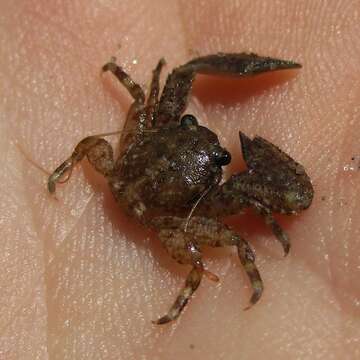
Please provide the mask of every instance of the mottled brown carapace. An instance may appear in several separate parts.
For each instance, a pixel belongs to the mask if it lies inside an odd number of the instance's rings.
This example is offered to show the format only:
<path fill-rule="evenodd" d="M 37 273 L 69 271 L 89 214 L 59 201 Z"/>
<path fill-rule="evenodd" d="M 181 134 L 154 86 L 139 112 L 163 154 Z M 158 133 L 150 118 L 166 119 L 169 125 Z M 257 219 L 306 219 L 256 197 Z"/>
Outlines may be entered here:
<path fill-rule="evenodd" d="M 255 209 L 265 220 L 283 247 L 285 254 L 289 253 L 290 245 L 289 239 L 273 217 L 273 213 L 295 214 L 309 207 L 313 197 L 313 186 L 303 167 L 274 145 L 259 136 L 251 139 L 240 131 L 241 150 L 248 169 L 232 176 L 222 183 L 222 167 L 230 163 L 231 155 L 220 144 L 217 136 L 209 129 L 200 125 L 193 115 L 182 115 L 185 110 L 195 74 L 212 74 L 244 76 L 275 70 L 300 68 L 298 63 L 244 53 L 236 54 L 218 54 L 195 58 L 187 63 L 174 69 L 168 77 L 159 101 L 159 76 L 165 60 L 160 60 L 153 72 L 150 90 L 147 98 L 141 87 L 113 61 L 103 66 L 103 72 L 110 71 L 125 87 L 133 98 L 120 139 L 120 155 L 114 160 L 112 146 L 99 135 L 87 137 L 78 144 L 70 157 L 55 170 L 48 180 L 49 191 L 53 193 L 57 182 L 61 182 L 64 175 L 70 175 L 74 165 L 86 156 L 95 169 L 106 177 L 114 197 L 124 211 L 144 225 L 155 230 L 167 251 L 177 262 L 193 266 L 183 288 L 167 314 L 154 323 L 164 324 L 177 318 L 200 283 L 203 275 L 217 282 L 217 276 L 204 269 L 201 251 L 202 246 L 236 246 L 240 260 L 249 278 L 253 291 L 249 304 L 256 304 L 263 291 L 263 284 L 255 263 L 255 256 L 247 242 L 219 220 L 226 215 L 241 213 L 243 209 L 250 207 Z"/>

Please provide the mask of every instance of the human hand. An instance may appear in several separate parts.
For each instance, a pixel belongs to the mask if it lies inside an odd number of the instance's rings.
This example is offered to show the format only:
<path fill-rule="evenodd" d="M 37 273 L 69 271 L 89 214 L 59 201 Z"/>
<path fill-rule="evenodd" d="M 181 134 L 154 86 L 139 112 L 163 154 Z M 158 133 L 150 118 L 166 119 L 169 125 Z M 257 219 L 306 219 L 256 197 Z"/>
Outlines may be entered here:
<path fill-rule="evenodd" d="M 356 205 L 359 201 L 359 171 L 344 171 L 344 166 L 354 163 L 360 154 L 358 121 L 360 97 L 358 60 L 360 51 L 358 2 L 354 0 L 340 6 L 339 2 L 318 3 L 289 1 L 280 5 L 276 2 L 228 1 L 220 7 L 218 2 L 163 1 L 114 3 L 70 2 L 4 2 L 0 5 L 2 54 L 0 71 L 1 95 L 1 154 L 2 158 L 0 219 L 2 236 L 1 313 L 2 336 L 0 346 L 0 358 L 111 359 L 199 359 L 273 359 L 354 359 L 359 356 L 360 228 Z M 220 283 L 214 286 L 205 279 L 184 313 L 174 324 L 162 327 L 152 325 L 151 321 L 166 312 L 182 285 L 188 269 L 176 264 L 144 229 L 127 219 L 114 202 L 104 181 L 87 165 L 75 169 L 69 182 L 57 191 L 58 202 L 46 193 L 46 177 L 19 152 L 19 147 L 35 162 L 51 170 L 67 157 L 76 143 L 86 135 L 120 129 L 130 102 L 125 91 L 109 78 L 99 76 L 101 66 L 113 55 L 138 82 L 148 84 L 152 70 L 159 58 L 165 57 L 168 65 L 165 72 L 199 54 L 215 53 L 219 51 L 252 51 L 260 54 L 299 61 L 304 67 L 298 72 L 284 76 L 279 73 L 241 80 L 198 78 L 188 110 L 218 134 L 222 143 L 233 155 L 232 173 L 240 168 L 241 157 L 237 135 L 239 129 L 251 136 L 257 134 L 276 144 L 304 166 L 311 177 L 315 188 L 315 199 L 310 209 L 294 219 L 280 219 L 293 244 L 289 257 L 283 260 L 280 246 L 263 224 L 252 216 L 238 218 L 231 223 L 256 249 L 258 266 L 264 279 L 265 293 L 260 302 L 249 311 L 243 312 L 250 294 L 245 277 L 235 253 L 224 250 L 209 250 L 205 259 L 208 269 L 220 276 Z"/>

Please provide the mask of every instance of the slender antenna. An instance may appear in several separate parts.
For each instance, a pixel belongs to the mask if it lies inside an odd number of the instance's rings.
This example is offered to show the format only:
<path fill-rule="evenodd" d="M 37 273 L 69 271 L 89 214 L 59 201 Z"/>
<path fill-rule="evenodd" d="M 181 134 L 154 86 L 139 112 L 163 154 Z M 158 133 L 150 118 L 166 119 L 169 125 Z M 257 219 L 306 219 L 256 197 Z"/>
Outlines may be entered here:
<path fill-rule="evenodd" d="M 17 147 L 19 151 L 30 164 L 46 175 L 50 177 L 51 173 L 45 169 L 39 164 L 34 161 L 25 151 L 19 144 L 16 140 L 14 143 L 16 147 Z"/>
<path fill-rule="evenodd" d="M 184 227 L 184 231 L 186 234 L 189 223 L 189 222 L 195 210 L 204 197 L 208 194 L 212 187 L 212 185 L 210 185 L 201 195 L 195 203 L 189 213 L 186 219 L 186 222 Z M 210 280 L 214 282 L 218 282 L 219 281 L 219 277 L 215 274 L 206 269 L 203 269 L 204 273 L 205 276 Z"/>
<path fill-rule="evenodd" d="M 195 203 L 189 213 L 186 220 L 184 228 L 184 231 L 186 234 L 189 223 L 189 222 L 195 210 L 204 197 L 208 194 L 212 187 L 212 185 L 210 185 L 201 195 Z"/>
<path fill-rule="evenodd" d="M 118 131 L 104 133 L 93 135 L 95 137 L 103 137 L 115 135 L 119 134 L 123 131 L 121 130 L 116 130 Z"/>

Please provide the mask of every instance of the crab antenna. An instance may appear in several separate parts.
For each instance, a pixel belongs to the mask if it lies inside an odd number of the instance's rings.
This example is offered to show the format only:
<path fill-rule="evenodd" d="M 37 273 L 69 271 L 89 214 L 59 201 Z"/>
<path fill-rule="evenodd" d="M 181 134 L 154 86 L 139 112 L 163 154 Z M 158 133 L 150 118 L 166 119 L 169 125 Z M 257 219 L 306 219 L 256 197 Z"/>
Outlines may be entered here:
<path fill-rule="evenodd" d="M 195 210 L 204 197 L 208 194 L 212 187 L 212 185 L 210 185 L 201 195 L 197 200 L 191 209 L 186 219 L 185 225 L 184 227 L 184 231 L 186 234 L 189 223 L 189 222 Z"/>
<path fill-rule="evenodd" d="M 98 134 L 94 135 L 94 137 L 103 137 L 115 135 L 119 134 L 123 131 L 122 130 L 118 130 L 116 131 L 110 132 Z"/>
<path fill-rule="evenodd" d="M 51 173 L 44 168 L 39 164 L 34 161 L 29 155 L 29 154 L 25 152 L 25 151 L 18 142 L 15 142 L 15 146 L 17 147 L 19 151 L 27 161 L 36 168 L 43 173 L 48 176 L 52 175 L 51 174 Z"/>

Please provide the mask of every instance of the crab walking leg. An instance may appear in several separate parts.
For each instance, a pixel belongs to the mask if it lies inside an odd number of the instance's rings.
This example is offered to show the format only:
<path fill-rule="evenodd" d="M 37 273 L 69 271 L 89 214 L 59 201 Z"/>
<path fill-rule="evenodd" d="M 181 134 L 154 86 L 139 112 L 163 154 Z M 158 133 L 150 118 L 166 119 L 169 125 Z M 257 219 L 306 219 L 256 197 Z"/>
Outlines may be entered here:
<path fill-rule="evenodd" d="M 181 312 L 184 308 L 192 295 L 196 290 L 200 284 L 203 274 L 204 270 L 202 266 L 194 266 L 188 275 L 186 280 L 185 285 L 176 299 L 174 303 L 166 315 L 162 317 L 156 321 L 153 321 L 154 324 L 164 324 L 177 319 Z"/>
<path fill-rule="evenodd" d="M 243 266 L 251 284 L 253 291 L 250 301 L 251 305 L 255 304 L 261 297 L 263 290 L 263 283 L 259 272 L 255 264 L 255 254 L 247 242 L 225 225 L 216 221 L 217 220 L 198 217 L 194 217 L 191 221 L 191 228 L 188 230 L 195 232 L 198 239 L 198 246 L 204 246 L 220 247 L 227 246 L 236 246 L 237 248 L 240 261 Z"/>
<path fill-rule="evenodd" d="M 102 72 L 110 71 L 114 74 L 117 79 L 123 84 L 135 101 L 136 102 L 140 104 L 143 104 L 145 100 L 145 95 L 141 87 L 135 82 L 132 79 L 122 68 L 115 63 L 111 61 L 109 63 L 105 64 L 102 68 Z"/>
<path fill-rule="evenodd" d="M 270 210 L 267 209 L 258 202 L 256 201 L 252 201 L 251 203 L 257 212 L 265 219 L 265 223 L 270 226 L 273 233 L 282 246 L 284 251 L 284 256 L 287 256 L 290 250 L 291 245 L 290 240 L 288 236 L 275 219 L 273 215 Z"/>
<path fill-rule="evenodd" d="M 284 256 L 287 256 L 290 250 L 291 245 L 290 240 L 287 234 L 286 233 L 276 221 L 271 213 L 264 215 L 266 224 L 270 225 L 271 228 L 273 233 L 281 244 L 283 248 L 284 252 Z"/>
<path fill-rule="evenodd" d="M 182 264 L 189 264 L 193 266 L 186 280 L 185 285 L 176 299 L 174 303 L 166 315 L 155 321 L 152 323 L 159 324 L 164 324 L 174 320 L 178 317 L 188 302 L 193 293 L 194 293 L 200 284 L 202 277 L 206 272 L 203 265 L 201 257 L 201 253 L 196 243 L 192 233 L 184 232 L 183 227 L 184 219 L 177 217 L 165 216 L 163 217 L 158 217 L 152 220 L 152 226 L 159 230 L 159 234 L 158 235 L 163 245 L 171 256 L 177 261 Z"/>
<path fill-rule="evenodd" d="M 161 73 L 162 68 L 165 64 L 166 63 L 164 59 L 162 59 L 164 58 L 160 59 L 156 67 L 153 71 L 153 75 L 152 80 L 150 87 L 150 91 L 146 104 L 146 115 L 148 127 L 154 127 L 155 125 L 155 119 L 156 113 L 158 106 L 159 84 L 160 73 Z"/>
<path fill-rule="evenodd" d="M 168 77 L 160 100 L 159 109 L 159 115 L 156 121 L 158 126 L 173 122 L 177 123 L 187 104 L 189 93 L 191 89 L 194 78 L 196 74 L 244 76 L 248 76 L 270 71 L 299 68 L 300 64 L 290 61 L 267 57 L 262 57 L 255 54 L 239 53 L 241 54 L 227 53 L 228 54 L 220 53 L 196 58 L 185 64 L 175 69 Z"/>
<path fill-rule="evenodd" d="M 184 232 L 183 226 L 186 219 L 175 217 L 165 216 L 156 218 L 152 221 L 152 225 L 156 228 L 161 229 L 159 236 L 164 246 L 172 257 L 180 263 L 193 263 L 195 269 L 203 275 L 205 270 L 200 258 L 201 254 L 197 247 L 208 246 L 214 247 L 231 246 L 236 246 L 238 250 L 238 255 L 250 281 L 253 291 L 248 308 L 259 300 L 263 291 L 263 283 L 255 264 L 255 255 L 247 242 L 225 225 L 213 219 L 209 218 L 195 216 L 188 222 L 187 232 Z M 185 286 L 167 315 L 155 323 L 164 323 L 175 319 L 174 315 L 178 316 L 188 301 L 190 297 L 199 285 L 200 282 L 186 282 Z M 192 252 L 187 251 L 189 242 L 194 244 Z M 186 241 L 190 238 L 191 242 Z"/>
<path fill-rule="evenodd" d="M 259 272 L 255 264 L 255 255 L 248 243 L 244 240 L 238 237 L 236 246 L 238 250 L 238 254 L 240 261 L 244 268 L 250 281 L 251 285 L 253 289 L 253 293 L 250 299 L 250 305 L 244 309 L 249 309 L 253 305 L 260 299 L 264 289 L 262 280 Z"/>
<path fill-rule="evenodd" d="M 85 137 L 82 141 L 81 140 L 75 148 L 71 156 L 60 165 L 50 176 L 48 180 L 48 189 L 50 193 L 54 193 L 56 189 L 56 183 L 61 182 L 62 177 L 68 172 L 69 176 L 66 180 L 70 177 L 73 167 L 86 156 L 91 164 L 95 167 L 95 169 L 106 177 L 110 175 L 114 167 L 113 150 L 110 144 L 104 139 L 95 136 Z"/>
<path fill-rule="evenodd" d="M 144 92 L 140 86 L 135 82 L 132 79 L 122 68 L 115 63 L 111 61 L 103 66 L 102 69 L 103 72 L 110 71 L 114 74 L 117 79 L 123 84 L 130 94 L 133 97 L 134 101 L 129 110 L 127 115 L 125 124 L 122 132 L 120 141 L 121 147 L 120 152 L 122 153 L 125 148 L 132 142 L 134 134 L 135 133 L 143 131 L 146 127 L 146 115 L 144 109 L 145 96 Z"/>

